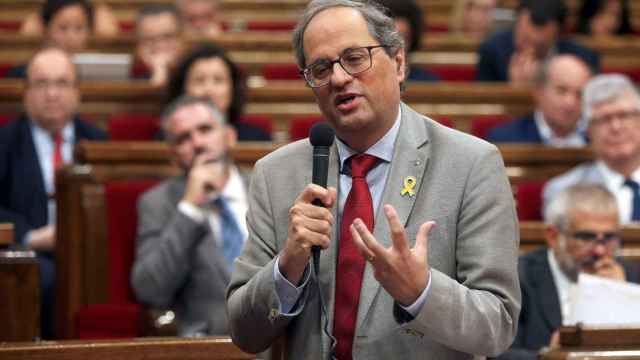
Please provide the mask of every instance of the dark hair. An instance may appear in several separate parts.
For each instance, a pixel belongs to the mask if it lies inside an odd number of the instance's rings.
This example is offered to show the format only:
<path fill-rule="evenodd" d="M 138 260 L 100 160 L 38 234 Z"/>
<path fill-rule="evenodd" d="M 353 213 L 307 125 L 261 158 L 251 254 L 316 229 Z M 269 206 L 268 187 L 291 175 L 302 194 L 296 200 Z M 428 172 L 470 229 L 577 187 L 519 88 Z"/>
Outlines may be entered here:
<path fill-rule="evenodd" d="M 579 18 L 577 28 L 577 32 L 588 35 L 591 34 L 590 23 L 593 17 L 595 16 L 603 10 L 607 2 L 606 0 L 583 0 L 582 5 L 579 11 Z M 619 27 L 615 30 L 615 34 L 619 35 L 623 35 L 632 33 L 632 29 L 630 21 L 630 12 L 628 0 L 620 0 L 621 8 L 622 8 Z"/>
<path fill-rule="evenodd" d="M 408 52 L 412 52 L 417 50 L 420 48 L 422 39 L 424 24 L 424 15 L 422 9 L 418 6 L 414 0 L 378 0 L 376 1 L 387 10 L 387 15 L 395 19 L 396 18 L 406 19 L 410 25 L 411 37 L 411 44 L 405 44 Z"/>
<path fill-rule="evenodd" d="M 45 28 L 49 27 L 50 23 L 56 14 L 60 11 L 67 7 L 77 5 L 81 6 L 87 18 L 90 31 L 92 31 L 93 27 L 94 17 L 93 8 L 91 4 L 88 0 L 47 0 L 43 5 L 41 9 L 41 19 Z"/>
<path fill-rule="evenodd" d="M 244 77 L 238 66 L 232 62 L 223 49 L 211 43 L 207 43 L 198 45 L 183 58 L 182 58 L 173 72 L 167 88 L 168 102 L 170 102 L 184 94 L 188 73 L 197 60 L 216 58 L 220 58 L 225 64 L 230 73 L 233 89 L 231 102 L 226 114 L 228 123 L 234 124 L 238 122 L 242 114 L 245 101 L 245 92 Z"/>
<path fill-rule="evenodd" d="M 564 29 L 565 22 L 567 15 L 567 9 L 563 0 L 521 0 L 517 10 L 519 14 L 523 10 L 527 10 L 530 14 L 532 23 L 537 27 L 544 26 L 551 22 L 553 22 L 557 24 L 560 31 Z"/>
<path fill-rule="evenodd" d="M 178 27 L 178 31 L 181 31 L 182 27 L 182 19 L 177 9 L 174 5 L 170 4 L 150 4 L 144 6 L 137 14 L 135 23 L 136 27 L 136 32 L 140 23 L 143 19 L 147 17 L 159 15 L 167 13 L 171 15 L 175 18 Z"/>

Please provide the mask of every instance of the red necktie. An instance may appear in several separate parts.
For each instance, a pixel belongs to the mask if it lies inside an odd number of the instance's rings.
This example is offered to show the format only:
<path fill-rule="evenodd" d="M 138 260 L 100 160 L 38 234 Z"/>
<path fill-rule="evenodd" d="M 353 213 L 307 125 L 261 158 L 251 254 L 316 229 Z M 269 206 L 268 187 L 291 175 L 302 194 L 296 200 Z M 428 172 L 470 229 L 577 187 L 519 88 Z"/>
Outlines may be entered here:
<path fill-rule="evenodd" d="M 54 175 L 56 170 L 60 168 L 63 164 L 62 151 L 62 137 L 59 131 L 54 136 L 54 142 L 53 163 L 53 167 Z"/>
<path fill-rule="evenodd" d="M 336 282 L 334 324 L 333 333 L 337 340 L 336 355 L 339 360 L 352 360 L 352 348 L 358 309 L 361 285 L 365 266 L 365 260 L 358 252 L 351 235 L 349 228 L 355 218 L 361 218 L 369 230 L 373 232 L 374 219 L 372 199 L 366 179 L 367 172 L 377 163 L 378 158 L 365 154 L 351 156 L 351 165 L 352 187 L 344 206 L 341 224 Z"/>

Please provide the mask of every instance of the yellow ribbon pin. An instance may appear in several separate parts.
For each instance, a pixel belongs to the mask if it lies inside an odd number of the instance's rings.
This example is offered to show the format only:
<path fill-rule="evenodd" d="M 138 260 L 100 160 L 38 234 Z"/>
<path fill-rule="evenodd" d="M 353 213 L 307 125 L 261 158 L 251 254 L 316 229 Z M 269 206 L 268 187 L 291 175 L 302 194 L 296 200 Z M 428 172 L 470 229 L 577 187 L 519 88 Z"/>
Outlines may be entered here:
<path fill-rule="evenodd" d="M 404 179 L 403 185 L 404 183 L 404 187 L 401 192 L 401 196 L 408 194 L 410 198 L 411 197 L 415 195 L 415 191 L 413 189 L 417 183 L 417 179 L 413 176 L 409 176 Z"/>

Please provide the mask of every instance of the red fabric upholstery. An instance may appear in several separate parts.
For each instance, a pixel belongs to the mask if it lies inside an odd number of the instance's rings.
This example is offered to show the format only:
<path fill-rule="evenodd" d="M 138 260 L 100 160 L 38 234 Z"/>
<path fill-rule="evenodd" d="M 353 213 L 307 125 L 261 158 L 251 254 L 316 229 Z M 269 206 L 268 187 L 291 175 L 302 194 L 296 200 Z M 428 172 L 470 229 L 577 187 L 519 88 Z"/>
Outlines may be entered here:
<path fill-rule="evenodd" d="M 490 130 L 495 127 L 510 121 L 509 117 L 505 115 L 497 115 L 493 116 L 479 116 L 473 119 L 471 123 L 471 134 L 482 139 L 486 139 Z"/>
<path fill-rule="evenodd" d="M 119 141 L 148 140 L 153 140 L 153 136 L 159 131 L 160 125 L 159 119 L 155 116 L 149 114 L 137 113 L 113 115 L 109 121 L 109 133 L 111 140 Z"/>
<path fill-rule="evenodd" d="M 78 314 L 77 319 L 78 338 L 83 339 L 125 338 L 130 338 L 142 336 L 140 329 L 141 309 L 140 304 L 92 304 L 81 309 Z"/>
<path fill-rule="evenodd" d="M 635 83 L 640 83 L 640 68 L 622 68 L 608 67 L 604 67 L 602 70 L 603 73 L 618 73 L 623 74 L 627 76 Z"/>
<path fill-rule="evenodd" d="M 439 116 L 436 118 L 432 118 L 435 120 L 439 123 L 443 125 L 451 128 L 455 128 L 455 126 L 453 122 L 449 117 L 443 116 Z"/>
<path fill-rule="evenodd" d="M 461 82 L 468 82 L 475 81 L 476 72 L 474 64 L 434 64 L 429 66 L 429 70 L 436 74 L 440 77 L 442 81 Z"/>
<path fill-rule="evenodd" d="M 3 114 L 4 115 L 0 115 L 0 127 L 8 123 L 14 119 L 15 117 L 15 115 Z"/>
<path fill-rule="evenodd" d="M 1 63 L 0 66 L 0 78 L 5 78 L 10 69 L 14 66 L 12 64 L 8 63 Z"/>
<path fill-rule="evenodd" d="M 289 129 L 289 137 L 290 141 L 294 141 L 306 138 L 309 136 L 309 132 L 311 128 L 314 124 L 323 120 L 321 116 L 310 116 L 306 117 L 300 117 L 292 119 Z"/>
<path fill-rule="evenodd" d="M 268 134 L 272 135 L 273 129 L 273 121 L 268 116 L 264 115 L 244 115 L 240 118 L 240 122 L 256 126 L 260 128 Z"/>
<path fill-rule="evenodd" d="M 292 31 L 296 25 L 296 21 L 292 21 L 280 20 L 281 21 L 273 20 L 269 21 L 267 20 L 254 20 L 246 22 L 246 30 L 251 31 Z"/>
<path fill-rule="evenodd" d="M 130 284 L 130 273 L 134 256 L 135 238 L 137 226 L 137 201 L 140 195 L 156 184 L 158 180 L 143 179 L 139 180 L 122 180 L 105 183 L 105 200 L 107 209 L 109 274 L 108 285 L 108 299 L 106 304 L 89 304 L 82 309 L 76 316 L 78 336 L 85 339 L 94 338 L 105 338 L 134 337 L 140 335 L 139 323 L 140 315 L 140 306 L 136 304 Z"/>
<path fill-rule="evenodd" d="M 21 29 L 22 21 L 20 20 L 1 20 L 0 23 L 0 30 L 4 31 L 13 32 L 17 32 Z"/>
<path fill-rule="evenodd" d="M 299 72 L 297 65 L 293 64 L 267 64 L 263 66 L 262 73 L 263 77 L 267 80 L 301 80 L 303 79 Z"/>
<path fill-rule="evenodd" d="M 517 207 L 517 212 L 519 220 L 524 221 L 538 221 L 542 220 L 542 193 L 545 185 L 545 181 L 526 181 L 518 184 L 515 188 L 515 199 Z"/>

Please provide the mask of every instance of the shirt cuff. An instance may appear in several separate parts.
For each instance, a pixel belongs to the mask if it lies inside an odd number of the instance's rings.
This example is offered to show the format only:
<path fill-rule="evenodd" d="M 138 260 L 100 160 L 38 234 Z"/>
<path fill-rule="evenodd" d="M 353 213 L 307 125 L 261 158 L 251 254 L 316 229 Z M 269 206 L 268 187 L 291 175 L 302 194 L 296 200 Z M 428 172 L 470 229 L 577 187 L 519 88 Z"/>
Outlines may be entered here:
<path fill-rule="evenodd" d="M 305 270 L 304 280 L 301 285 L 297 287 L 291 283 L 283 276 L 279 270 L 279 255 L 274 263 L 273 275 L 275 282 L 276 293 L 280 302 L 280 313 L 284 315 L 291 315 L 293 314 L 292 310 L 296 304 L 306 285 L 310 277 L 310 272 Z"/>
<path fill-rule="evenodd" d="M 426 303 L 431 283 L 431 272 L 429 269 L 429 280 L 426 287 L 416 301 L 412 304 L 407 307 L 398 304 L 401 308 L 410 314 L 415 318 L 421 310 Z"/>
<path fill-rule="evenodd" d="M 204 211 L 188 202 L 184 201 L 180 201 L 178 205 L 178 210 L 186 216 L 193 220 L 195 222 L 199 224 L 205 223 L 206 219 L 206 215 Z"/>

